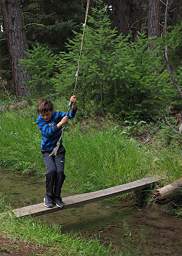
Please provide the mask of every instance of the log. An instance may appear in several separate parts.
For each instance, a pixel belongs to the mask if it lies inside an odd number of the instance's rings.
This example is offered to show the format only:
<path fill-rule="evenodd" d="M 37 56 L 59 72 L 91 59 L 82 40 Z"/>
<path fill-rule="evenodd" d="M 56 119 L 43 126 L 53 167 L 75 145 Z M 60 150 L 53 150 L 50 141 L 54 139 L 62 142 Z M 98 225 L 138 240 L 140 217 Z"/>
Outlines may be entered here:
<path fill-rule="evenodd" d="M 158 188 L 154 193 L 154 200 L 156 201 L 160 201 L 168 199 L 172 199 L 173 198 L 177 195 L 181 193 L 182 193 L 182 178 L 178 179 L 180 180 L 176 180 L 176 181 L 161 188 Z"/>

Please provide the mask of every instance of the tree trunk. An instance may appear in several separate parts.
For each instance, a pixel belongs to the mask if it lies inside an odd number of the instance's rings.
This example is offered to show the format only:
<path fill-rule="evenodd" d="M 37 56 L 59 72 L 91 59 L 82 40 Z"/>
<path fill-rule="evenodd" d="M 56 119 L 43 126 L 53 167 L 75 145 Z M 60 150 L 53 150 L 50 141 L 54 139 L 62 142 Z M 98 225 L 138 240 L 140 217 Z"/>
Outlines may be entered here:
<path fill-rule="evenodd" d="M 112 0 L 112 13 L 114 26 L 116 26 L 119 32 L 126 34 L 129 32 L 129 27 L 130 9 L 130 5 L 129 1 L 125 0 Z"/>
<path fill-rule="evenodd" d="M 26 41 L 25 39 L 25 35 L 23 31 L 23 23 L 22 12 L 20 8 L 19 1 L 15 0 L 1 0 L 2 13 L 3 15 L 4 28 L 6 35 L 8 46 L 9 53 L 11 58 L 11 62 L 12 78 L 14 88 L 17 96 L 25 96 L 29 93 L 26 87 L 26 82 L 28 78 L 27 74 L 26 73 L 23 69 L 20 64 L 20 60 L 25 57 L 25 50 L 27 47 Z"/>
<path fill-rule="evenodd" d="M 160 0 L 149 0 L 148 18 L 148 37 L 155 37 L 160 35 Z"/>

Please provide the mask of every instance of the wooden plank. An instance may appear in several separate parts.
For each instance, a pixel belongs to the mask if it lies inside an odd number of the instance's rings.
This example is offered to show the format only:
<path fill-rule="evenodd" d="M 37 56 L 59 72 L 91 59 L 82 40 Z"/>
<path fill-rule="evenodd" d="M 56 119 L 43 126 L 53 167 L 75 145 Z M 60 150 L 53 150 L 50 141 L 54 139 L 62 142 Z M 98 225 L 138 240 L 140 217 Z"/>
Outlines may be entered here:
<path fill-rule="evenodd" d="M 64 208 L 65 209 L 78 206 L 87 203 L 98 200 L 98 199 L 105 198 L 121 194 L 121 193 L 130 192 L 130 191 L 140 189 L 150 185 L 159 181 L 159 177 L 147 177 L 142 179 L 125 184 L 120 185 L 101 190 L 93 192 L 86 193 L 70 196 L 63 198 L 63 201 L 65 205 Z M 58 211 L 63 209 L 61 209 L 55 206 L 54 208 L 47 208 L 41 203 L 39 204 L 33 205 L 20 208 L 13 210 L 13 213 L 17 216 L 15 217 L 33 216 L 46 214 Z"/>

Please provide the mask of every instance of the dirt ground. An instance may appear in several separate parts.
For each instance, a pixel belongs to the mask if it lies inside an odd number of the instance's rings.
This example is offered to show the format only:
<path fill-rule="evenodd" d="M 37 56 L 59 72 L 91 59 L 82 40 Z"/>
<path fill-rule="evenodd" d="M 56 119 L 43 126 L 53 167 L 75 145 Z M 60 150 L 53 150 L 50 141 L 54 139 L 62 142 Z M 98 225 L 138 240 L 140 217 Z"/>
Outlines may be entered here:
<path fill-rule="evenodd" d="M 113 254 L 121 251 L 126 253 L 130 252 L 131 253 L 127 255 L 140 256 L 182 256 L 182 218 L 178 218 L 174 216 L 169 215 L 162 207 L 156 205 L 148 208 L 142 209 L 133 208 L 133 214 L 129 215 L 128 218 L 124 218 L 123 219 L 121 215 L 121 221 L 118 223 L 114 220 L 112 215 L 109 222 L 104 225 L 98 231 L 97 227 L 90 228 L 90 230 L 85 231 L 81 231 L 83 237 L 91 238 L 95 238 L 99 239 L 102 243 L 106 245 L 110 245 L 111 240 L 112 242 Z M 122 212 L 124 206 L 122 203 Z M 127 208 L 130 207 L 126 203 Z M 132 250 L 133 254 L 131 254 Z"/>
<path fill-rule="evenodd" d="M 44 247 L 39 246 L 32 244 L 23 242 L 18 240 L 14 240 L 9 238 L 4 235 L 0 235 L 0 256 L 32 256 L 47 255 L 48 249 Z"/>
<path fill-rule="evenodd" d="M 182 219 L 179 219 L 173 216 L 169 216 L 169 215 L 163 212 L 158 207 L 142 210 L 137 212 L 136 217 L 128 221 L 129 226 L 125 227 L 125 235 L 122 234 L 123 230 L 123 226 L 119 225 L 105 230 L 106 233 L 109 232 L 111 236 L 114 233 L 119 235 L 123 244 L 123 248 L 128 248 L 131 246 L 134 248 L 138 248 L 139 253 L 135 255 L 152 256 L 182 256 Z M 115 244 L 115 250 L 118 246 L 118 244 Z M 116 232 L 112 229 L 117 229 L 118 231 Z M 104 238 L 108 237 L 103 234 Z M 128 233 L 126 231 L 128 227 Z M 120 248 L 117 249 L 120 250 Z"/>

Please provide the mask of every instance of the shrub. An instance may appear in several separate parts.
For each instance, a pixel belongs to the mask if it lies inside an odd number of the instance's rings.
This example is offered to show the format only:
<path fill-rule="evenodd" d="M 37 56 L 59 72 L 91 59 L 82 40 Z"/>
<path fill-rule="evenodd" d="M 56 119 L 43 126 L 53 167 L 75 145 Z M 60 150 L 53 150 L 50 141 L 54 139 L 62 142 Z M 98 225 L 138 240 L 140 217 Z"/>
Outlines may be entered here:
<path fill-rule="evenodd" d="M 28 50 L 26 58 L 21 61 L 22 64 L 28 72 L 30 74 L 31 78 L 28 82 L 32 94 L 35 95 L 45 95 L 49 90 L 49 92 L 53 92 L 54 91 L 53 87 L 51 83 L 51 79 L 54 74 L 55 70 L 56 56 L 45 46 L 43 46 L 36 44 L 32 49 Z"/>

